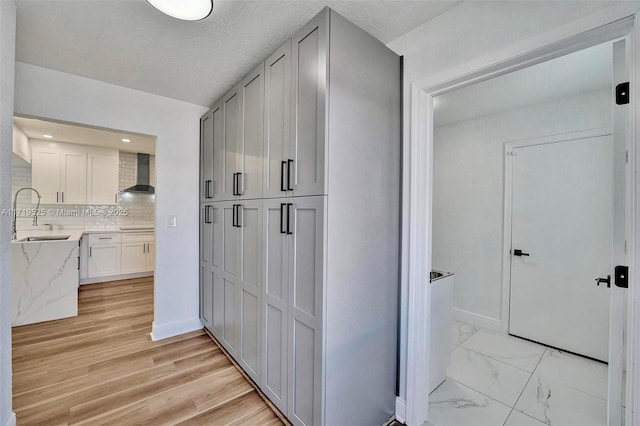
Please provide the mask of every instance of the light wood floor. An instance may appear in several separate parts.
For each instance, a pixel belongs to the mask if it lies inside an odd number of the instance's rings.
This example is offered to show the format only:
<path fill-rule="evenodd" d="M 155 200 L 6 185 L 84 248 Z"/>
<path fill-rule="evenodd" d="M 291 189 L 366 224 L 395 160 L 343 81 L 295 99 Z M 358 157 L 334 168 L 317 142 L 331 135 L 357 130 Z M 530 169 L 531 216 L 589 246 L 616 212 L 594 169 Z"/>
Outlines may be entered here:
<path fill-rule="evenodd" d="M 153 281 L 150 277 L 130 280 L 82 286 L 79 293 L 79 317 L 17 327 L 13 329 L 13 406 L 20 426 L 37 424 L 56 425 L 62 424 L 173 425 L 281 425 L 281 421 L 211 339 L 202 330 L 156 342 L 151 341 L 149 335 L 153 318 Z"/>

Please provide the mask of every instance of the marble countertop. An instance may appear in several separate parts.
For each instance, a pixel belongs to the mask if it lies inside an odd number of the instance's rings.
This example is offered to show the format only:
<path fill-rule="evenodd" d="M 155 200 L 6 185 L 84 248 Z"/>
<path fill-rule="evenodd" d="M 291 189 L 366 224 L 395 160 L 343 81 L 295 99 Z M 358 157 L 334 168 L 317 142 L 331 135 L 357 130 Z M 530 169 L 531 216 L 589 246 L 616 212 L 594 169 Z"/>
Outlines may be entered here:
<path fill-rule="evenodd" d="M 150 232 L 154 232 L 155 228 L 151 227 L 140 226 L 140 227 L 121 229 L 123 228 L 97 228 L 75 229 L 70 229 L 66 228 L 53 230 L 38 229 L 20 230 L 17 231 L 17 240 L 12 240 L 12 244 L 23 244 L 19 240 L 29 237 L 38 236 L 54 236 L 69 235 L 69 239 L 63 240 L 39 241 L 37 243 L 44 243 L 48 244 L 75 241 L 79 241 L 83 234 L 116 233 Z M 31 244 L 35 242 L 27 242 Z"/>

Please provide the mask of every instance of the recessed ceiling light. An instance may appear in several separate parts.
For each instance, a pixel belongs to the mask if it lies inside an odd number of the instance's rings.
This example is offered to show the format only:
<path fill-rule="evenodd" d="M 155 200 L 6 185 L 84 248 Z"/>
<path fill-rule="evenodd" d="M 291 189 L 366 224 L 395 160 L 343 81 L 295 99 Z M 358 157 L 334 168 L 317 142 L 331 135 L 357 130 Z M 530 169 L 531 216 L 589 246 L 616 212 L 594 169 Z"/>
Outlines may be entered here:
<path fill-rule="evenodd" d="M 45 138 L 52 139 L 53 137 L 53 136 L 48 134 L 44 134 L 43 137 Z"/>
<path fill-rule="evenodd" d="M 210 15 L 213 9 L 213 0 L 147 0 L 147 2 L 160 11 L 168 15 L 181 20 L 194 21 L 201 20 Z"/>
<path fill-rule="evenodd" d="M 124 139 L 121 139 L 121 141 L 127 143 L 131 142 L 131 140 L 126 138 L 122 138 Z"/>

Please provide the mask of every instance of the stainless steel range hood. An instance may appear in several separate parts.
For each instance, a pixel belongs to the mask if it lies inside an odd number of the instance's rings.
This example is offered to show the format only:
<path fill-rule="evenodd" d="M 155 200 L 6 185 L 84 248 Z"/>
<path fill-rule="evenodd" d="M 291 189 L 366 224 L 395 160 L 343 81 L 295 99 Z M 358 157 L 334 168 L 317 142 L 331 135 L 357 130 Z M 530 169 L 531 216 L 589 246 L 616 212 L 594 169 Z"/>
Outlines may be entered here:
<path fill-rule="evenodd" d="M 129 187 L 122 192 L 138 193 L 155 194 L 155 188 L 150 185 L 150 154 L 137 153 L 137 178 L 136 185 Z"/>

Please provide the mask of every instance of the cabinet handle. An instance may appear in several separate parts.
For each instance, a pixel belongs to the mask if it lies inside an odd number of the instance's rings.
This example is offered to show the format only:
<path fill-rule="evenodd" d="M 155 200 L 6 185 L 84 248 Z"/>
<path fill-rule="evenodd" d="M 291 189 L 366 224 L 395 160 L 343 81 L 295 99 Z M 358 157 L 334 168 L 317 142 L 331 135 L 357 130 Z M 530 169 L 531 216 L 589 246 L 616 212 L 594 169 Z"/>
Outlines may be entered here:
<path fill-rule="evenodd" d="M 64 192 L 60 193 L 62 194 L 62 198 L 61 196 L 62 199 L 63 204 L 64 202 Z"/>
<path fill-rule="evenodd" d="M 291 169 L 294 162 L 294 160 L 290 159 L 288 159 L 287 162 L 287 189 L 291 191 L 292 190 L 295 188 L 291 187 Z"/>
<path fill-rule="evenodd" d="M 233 208 L 232 213 L 232 226 L 235 227 L 236 227 L 236 209 L 237 205 L 235 204 L 233 204 L 232 207 Z"/>
<path fill-rule="evenodd" d="M 115 203 L 117 206 L 118 202 L 118 195 L 116 192 L 115 197 Z"/>
<path fill-rule="evenodd" d="M 56 203 L 60 202 L 59 201 L 59 192 L 56 192 Z"/>
<path fill-rule="evenodd" d="M 89 247 L 90 251 L 89 256 L 92 257 L 92 247 L 91 246 Z"/>
<path fill-rule="evenodd" d="M 287 223 L 286 234 L 290 235 L 294 233 L 291 230 L 291 212 L 290 207 L 294 206 L 293 205 L 292 203 L 287 203 Z"/>
<path fill-rule="evenodd" d="M 210 224 L 211 223 L 210 212 L 210 206 L 206 205 L 208 206 L 205 206 L 205 222 L 206 224 Z"/>
<path fill-rule="evenodd" d="M 77 270 L 81 269 L 80 268 L 80 256 L 78 256 L 77 259 L 78 263 L 77 266 Z"/>
<path fill-rule="evenodd" d="M 239 204 L 237 206 L 237 220 L 236 218 L 237 227 L 240 228 L 243 226 L 242 206 L 243 205 Z"/>
<path fill-rule="evenodd" d="M 233 195 L 238 195 L 237 192 L 237 173 L 233 173 Z"/>
<path fill-rule="evenodd" d="M 286 203 L 281 203 L 280 206 L 280 231 L 282 234 L 286 234 L 287 231 L 286 230 L 284 227 L 284 217 L 285 213 L 284 210 L 287 205 Z"/>
<path fill-rule="evenodd" d="M 97 239 L 102 240 L 111 240 L 111 237 L 100 237 Z"/>
<path fill-rule="evenodd" d="M 205 198 L 210 199 L 212 198 L 211 192 L 211 188 L 212 180 L 206 180 L 205 183 Z"/>
<path fill-rule="evenodd" d="M 285 170 L 284 172 L 286 165 L 287 167 L 287 161 L 281 161 L 281 183 L 280 188 L 281 186 L 281 191 L 286 192 L 287 190 L 287 189 L 284 185 L 284 180 Z"/>
<path fill-rule="evenodd" d="M 237 193 L 236 195 L 240 196 L 244 192 L 243 183 L 243 174 L 242 172 L 238 172 L 237 175 Z"/>

